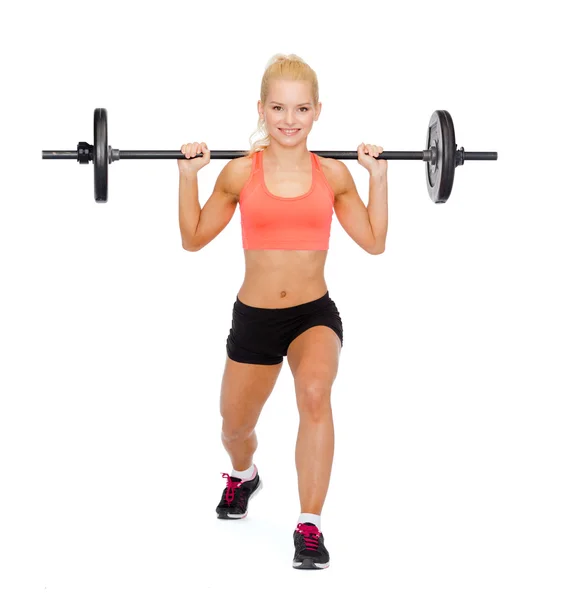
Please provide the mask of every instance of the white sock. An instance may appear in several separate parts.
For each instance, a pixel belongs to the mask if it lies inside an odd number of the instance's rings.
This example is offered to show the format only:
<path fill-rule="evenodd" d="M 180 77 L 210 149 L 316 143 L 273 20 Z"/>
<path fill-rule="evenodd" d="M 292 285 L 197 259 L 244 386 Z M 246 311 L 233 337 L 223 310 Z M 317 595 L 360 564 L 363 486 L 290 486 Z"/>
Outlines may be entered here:
<path fill-rule="evenodd" d="M 306 513 L 301 513 L 297 523 L 304 523 L 308 522 L 314 524 L 321 532 L 321 516 L 316 514 Z"/>
<path fill-rule="evenodd" d="M 255 472 L 255 466 L 253 463 L 249 468 L 243 471 L 237 471 L 233 468 L 230 476 L 239 478 L 243 480 L 251 480 Z"/>

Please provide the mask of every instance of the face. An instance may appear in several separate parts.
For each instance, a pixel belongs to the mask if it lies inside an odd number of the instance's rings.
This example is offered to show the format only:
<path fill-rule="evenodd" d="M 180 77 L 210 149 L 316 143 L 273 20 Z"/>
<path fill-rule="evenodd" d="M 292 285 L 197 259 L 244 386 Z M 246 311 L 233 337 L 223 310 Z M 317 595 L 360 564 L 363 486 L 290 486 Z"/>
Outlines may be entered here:
<path fill-rule="evenodd" d="M 271 80 L 269 93 L 265 106 L 258 100 L 258 110 L 260 117 L 264 119 L 268 131 L 271 137 L 283 146 L 293 146 L 305 141 L 313 126 L 313 122 L 317 120 L 321 111 L 321 103 L 314 108 L 311 92 L 311 83 L 306 81 Z M 299 130 L 293 133 L 288 130 Z"/>

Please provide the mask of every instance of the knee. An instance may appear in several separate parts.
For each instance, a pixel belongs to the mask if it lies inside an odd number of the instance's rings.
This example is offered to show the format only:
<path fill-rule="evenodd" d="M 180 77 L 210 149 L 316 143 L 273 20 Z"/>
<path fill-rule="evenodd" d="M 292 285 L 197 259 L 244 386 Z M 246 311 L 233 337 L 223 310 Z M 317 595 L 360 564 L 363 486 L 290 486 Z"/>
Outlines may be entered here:
<path fill-rule="evenodd" d="M 255 428 L 252 426 L 246 426 L 245 424 L 235 423 L 232 421 L 227 421 L 224 417 L 222 424 L 221 435 L 222 441 L 226 443 L 241 442 L 245 441 L 251 437 L 255 433 Z"/>
<path fill-rule="evenodd" d="M 309 380 L 296 385 L 296 392 L 298 408 L 300 415 L 314 420 L 318 420 L 322 418 L 331 411 L 331 386 L 320 380 Z"/>

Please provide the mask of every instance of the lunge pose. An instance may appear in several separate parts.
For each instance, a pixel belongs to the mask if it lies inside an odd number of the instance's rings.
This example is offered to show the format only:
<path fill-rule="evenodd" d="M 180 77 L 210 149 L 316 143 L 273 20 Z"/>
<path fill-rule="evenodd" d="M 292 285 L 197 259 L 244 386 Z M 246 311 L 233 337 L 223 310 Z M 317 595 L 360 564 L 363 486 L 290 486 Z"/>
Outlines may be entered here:
<path fill-rule="evenodd" d="M 211 160 L 206 142 L 184 144 L 181 149 L 186 158 L 179 161 L 179 218 L 183 247 L 194 252 L 204 247 L 227 226 L 239 203 L 246 269 L 245 278 L 234 303 L 221 390 L 222 442 L 231 459 L 231 472 L 222 474 L 227 481 L 216 511 L 219 519 L 238 519 L 246 517 L 250 500 L 262 489 L 262 480 L 253 459 L 258 444 L 255 429 L 261 410 L 273 389 L 286 356 L 294 379 L 299 421 L 295 454 L 301 511 L 292 536 L 295 547 L 293 568 L 322 569 L 331 564 L 321 527 L 321 513 L 328 490 L 334 451 L 334 426 L 330 401 L 343 342 L 343 325 L 336 305 L 330 297 L 324 275 L 333 212 L 349 236 L 365 251 L 374 255 L 384 253 L 388 223 L 387 192 L 387 161 L 376 158 L 384 149 L 380 146 L 361 143 L 358 147 L 358 162 L 370 173 L 368 206 L 359 198 L 351 173 L 342 161 L 320 157 L 307 149 L 307 138 L 321 113 L 316 72 L 297 55 L 275 55 L 264 72 L 257 109 L 259 138 L 252 142 L 248 155 L 227 162 L 219 175 L 213 193 L 201 209 L 198 199 L 197 172 Z"/>

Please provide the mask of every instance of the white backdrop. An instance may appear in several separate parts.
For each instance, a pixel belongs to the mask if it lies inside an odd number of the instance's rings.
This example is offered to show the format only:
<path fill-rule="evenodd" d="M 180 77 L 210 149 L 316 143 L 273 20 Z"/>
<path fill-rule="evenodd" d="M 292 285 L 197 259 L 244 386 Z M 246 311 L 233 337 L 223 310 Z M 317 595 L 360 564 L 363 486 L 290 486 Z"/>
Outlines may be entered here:
<path fill-rule="evenodd" d="M 574 598 L 574 371 L 574 237 L 572 56 L 575 49 L 565 3 L 360 2 L 342 6 L 326 2 L 265 3 L 244 2 L 96 3 L 56 2 L 7 8 L 2 22 L 3 92 L 0 296 L 0 596 L 4 598 L 289 598 L 341 592 L 363 598 L 446 599 Z M 264 66 L 278 52 L 298 54 L 317 71 L 323 111 L 309 138 L 308 149 L 355 149 L 361 141 L 393 150 L 423 150 L 430 113 L 446 108 L 454 119 L 457 143 L 469 150 L 499 151 L 499 161 L 458 167 L 452 194 L 446 205 L 433 205 L 426 192 L 423 163 L 389 162 L 389 232 L 384 255 L 369 256 L 346 235 L 335 216 L 325 278 L 343 319 L 345 340 L 332 398 L 336 432 L 334 467 L 321 524 L 333 562 L 327 571 L 313 574 L 292 570 L 292 534 L 300 510 L 294 456 L 298 420 L 292 376 L 286 363 L 258 424 L 257 464 L 265 485 L 243 522 L 219 522 L 214 511 L 231 465 L 220 440 L 219 394 L 232 306 L 244 276 L 239 209 L 224 232 L 197 254 L 182 250 L 178 224 L 178 169 L 175 161 L 129 161 L 110 165 L 109 203 L 97 206 L 93 198 L 93 168 L 70 161 L 41 161 L 42 149 L 75 149 L 78 141 L 93 142 L 93 109 L 108 108 L 110 145 L 119 149 L 177 149 L 187 141 L 205 141 L 211 149 L 245 149 L 257 122 L 256 107 Z M 200 203 L 205 204 L 224 162 L 214 160 L 199 173 Z M 369 175 L 356 161 L 347 162 L 366 204 Z"/>

